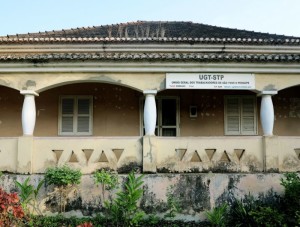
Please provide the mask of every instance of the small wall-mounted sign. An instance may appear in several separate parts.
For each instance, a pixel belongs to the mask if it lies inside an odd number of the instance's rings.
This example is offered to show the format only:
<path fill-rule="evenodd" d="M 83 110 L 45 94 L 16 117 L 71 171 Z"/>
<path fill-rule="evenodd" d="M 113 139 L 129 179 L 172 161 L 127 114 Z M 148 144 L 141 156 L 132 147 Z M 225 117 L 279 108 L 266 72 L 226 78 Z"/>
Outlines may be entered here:
<path fill-rule="evenodd" d="M 255 77 L 253 74 L 239 73 L 166 73 L 166 88 L 169 89 L 222 89 L 251 90 L 255 89 Z"/>

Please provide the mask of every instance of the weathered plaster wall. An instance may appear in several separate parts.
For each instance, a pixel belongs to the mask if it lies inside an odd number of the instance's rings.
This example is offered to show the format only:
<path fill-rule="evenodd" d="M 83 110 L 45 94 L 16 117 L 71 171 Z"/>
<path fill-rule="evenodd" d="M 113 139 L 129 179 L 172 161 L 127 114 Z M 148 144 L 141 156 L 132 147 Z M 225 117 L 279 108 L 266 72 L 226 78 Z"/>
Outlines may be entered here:
<path fill-rule="evenodd" d="M 11 89 L 6 87 L 0 86 L 0 137 L 3 136 L 21 136 L 22 134 L 22 127 L 21 118 L 22 108 L 24 97 L 25 96 L 21 95 L 19 91 Z"/>
<path fill-rule="evenodd" d="M 225 202 L 231 201 L 235 198 L 239 199 L 250 193 L 256 198 L 274 200 L 274 195 L 279 195 L 283 193 L 283 188 L 280 184 L 280 179 L 284 176 L 280 174 L 226 174 L 202 173 L 198 174 L 156 174 L 144 175 L 144 193 L 139 205 L 147 214 L 154 213 L 162 216 L 167 210 L 167 193 L 169 189 L 175 198 L 183 208 L 176 218 L 181 218 L 187 220 L 203 220 L 205 217 L 204 212 Z M 67 211 L 74 210 L 79 214 L 90 215 L 95 212 L 102 211 L 102 203 L 101 198 L 102 194 L 101 187 L 94 184 L 92 175 L 84 175 L 80 184 L 78 193 L 73 194 L 66 208 Z M 45 213 L 58 211 L 57 202 L 54 197 L 49 195 L 54 191 L 52 186 L 42 187 L 40 198 L 40 209 Z M 5 175 L 0 183 L 7 191 L 17 191 L 14 180 L 23 181 L 29 176 L 23 175 Z M 43 179 L 43 175 L 30 175 L 32 184 L 37 185 L 39 180 Z M 123 182 L 126 175 L 120 175 L 119 182 Z M 105 197 L 108 199 L 112 194 L 106 193 Z M 118 192 L 119 188 L 112 193 Z"/>
<path fill-rule="evenodd" d="M 256 90 L 258 91 L 267 90 L 281 90 L 290 87 L 298 85 L 300 85 L 300 78 L 299 74 L 255 74 Z"/>
<path fill-rule="evenodd" d="M 273 101 L 275 117 L 274 130 L 274 135 L 283 136 L 300 136 L 300 85 L 279 91 L 277 95 L 273 96 Z"/>
<path fill-rule="evenodd" d="M 145 136 L 143 139 L 143 157 L 143 170 L 146 172 L 159 172 L 163 173 L 178 172 L 253 172 L 262 172 L 264 167 L 263 139 L 259 136 L 255 137 L 184 137 L 174 138 L 176 137 L 157 137 Z"/>

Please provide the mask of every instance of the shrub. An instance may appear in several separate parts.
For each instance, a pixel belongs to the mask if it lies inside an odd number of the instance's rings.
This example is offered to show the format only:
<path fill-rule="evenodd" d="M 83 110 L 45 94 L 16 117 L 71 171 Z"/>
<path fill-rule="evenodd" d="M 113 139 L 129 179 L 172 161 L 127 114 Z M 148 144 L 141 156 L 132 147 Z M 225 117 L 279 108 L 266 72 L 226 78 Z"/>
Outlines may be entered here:
<path fill-rule="evenodd" d="M 74 217 L 68 217 L 70 218 L 65 217 L 60 214 L 59 215 L 51 216 L 32 216 L 32 218 L 28 226 L 33 227 L 49 227 L 68 226 L 88 226 L 87 223 L 91 223 L 93 219 L 96 221 L 98 221 L 96 226 L 102 226 L 102 221 L 99 221 L 95 219 L 97 218 L 92 218 L 86 217 L 82 218 Z M 86 223 L 85 225 L 83 224 Z"/>
<path fill-rule="evenodd" d="M 81 170 L 76 170 L 72 169 L 68 166 L 64 165 L 65 166 L 59 167 L 49 168 L 46 170 L 45 177 L 46 182 L 50 185 L 52 184 L 58 187 L 65 187 L 71 185 L 75 185 L 80 184 L 80 181 L 82 174 L 80 171 Z"/>
<path fill-rule="evenodd" d="M 106 201 L 105 206 L 112 221 L 115 225 L 120 226 L 135 226 L 141 221 L 144 216 L 144 212 L 140 210 L 137 203 L 142 196 L 143 190 L 141 187 L 143 183 L 142 179 L 143 175 L 136 177 L 133 171 L 128 176 L 127 182 L 124 185 L 124 190 L 118 192 L 116 198 L 110 203 Z"/>
<path fill-rule="evenodd" d="M 281 179 L 281 185 L 284 186 L 284 206 L 283 210 L 285 211 L 288 221 L 292 223 L 292 224 L 299 225 L 299 221 L 297 224 L 297 215 L 300 211 L 300 177 L 296 174 L 298 173 L 285 173 L 284 176 L 286 177 Z"/>
<path fill-rule="evenodd" d="M 278 227 L 283 226 L 284 220 L 284 215 L 274 208 L 270 207 L 258 207 L 256 210 L 250 211 L 250 214 L 253 218 L 257 226 L 275 227 L 278 226 Z"/>
<path fill-rule="evenodd" d="M 27 206 L 31 206 L 34 210 L 40 214 L 41 213 L 38 208 L 36 204 L 37 202 L 37 198 L 40 190 L 44 182 L 44 180 L 41 180 L 38 184 L 36 188 L 32 185 L 28 183 L 30 179 L 29 176 L 23 183 L 17 182 L 19 181 L 15 181 L 16 186 L 19 188 L 20 192 L 19 197 L 20 195 L 21 200 L 21 204 L 23 208 L 26 212 L 29 212 L 29 207 Z"/>
<path fill-rule="evenodd" d="M 93 174 L 94 180 L 96 184 L 100 184 L 102 188 L 102 201 L 104 204 L 105 196 L 105 190 L 111 190 L 117 187 L 118 185 L 118 176 L 114 173 L 113 172 L 102 169 L 101 171 L 98 171 Z"/>
<path fill-rule="evenodd" d="M 1 187 L 0 189 L 0 225 L 1 227 L 8 226 L 20 226 L 26 219 L 25 214 L 21 205 L 20 202 L 18 195 L 15 193 L 9 193 L 5 192 Z"/>
<path fill-rule="evenodd" d="M 179 199 L 174 197 L 173 192 L 173 186 L 172 186 L 168 188 L 166 196 L 167 196 L 167 204 L 168 212 L 163 216 L 166 218 L 174 218 L 176 215 L 177 212 L 178 214 L 181 210 L 180 202 Z"/>
<path fill-rule="evenodd" d="M 229 226 L 255 226 L 255 222 L 253 218 L 250 213 L 252 211 L 256 209 L 257 209 L 258 203 L 258 202 L 254 200 L 253 196 L 250 195 L 245 197 L 243 200 L 237 200 L 239 199 L 234 200 L 230 207 L 228 218 Z"/>
<path fill-rule="evenodd" d="M 225 202 L 224 204 L 218 207 L 216 207 L 211 211 L 207 211 L 206 214 L 208 220 L 212 225 L 213 226 L 223 227 L 226 226 L 227 221 L 228 207 L 228 206 Z"/>
<path fill-rule="evenodd" d="M 56 186 L 59 193 L 60 199 L 60 212 L 64 212 L 65 210 L 66 201 L 68 194 L 68 192 L 74 190 L 76 185 L 80 184 L 82 173 L 78 170 L 71 169 L 71 168 L 65 165 L 65 166 L 60 167 L 48 168 L 45 173 L 45 179 L 46 183 L 55 185 Z"/>

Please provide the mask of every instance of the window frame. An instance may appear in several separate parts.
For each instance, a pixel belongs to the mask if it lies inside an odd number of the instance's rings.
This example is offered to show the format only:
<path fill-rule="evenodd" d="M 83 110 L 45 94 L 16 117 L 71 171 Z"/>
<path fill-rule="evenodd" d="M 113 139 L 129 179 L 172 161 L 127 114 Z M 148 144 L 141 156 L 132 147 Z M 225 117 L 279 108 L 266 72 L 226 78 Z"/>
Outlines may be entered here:
<path fill-rule="evenodd" d="M 63 96 L 59 96 L 59 103 L 58 128 L 58 135 L 63 136 L 89 136 L 93 134 L 93 96 L 87 95 L 61 95 Z M 62 111 L 62 103 L 63 99 L 73 99 L 74 104 L 73 117 L 73 132 L 62 132 L 62 116 L 63 118 Z M 88 99 L 89 101 L 89 132 L 77 132 L 78 120 L 78 116 L 81 114 L 78 114 L 78 100 L 80 99 Z"/>
<path fill-rule="evenodd" d="M 258 122 L 257 111 L 257 97 L 254 95 L 228 95 L 224 96 L 224 135 L 235 136 L 245 136 L 258 135 L 258 125 L 257 120 Z M 238 112 L 239 122 L 239 133 L 236 133 L 228 130 L 228 120 L 227 115 L 228 111 L 227 106 L 227 100 L 231 99 L 229 98 L 237 98 L 238 100 L 238 106 L 239 114 Z M 253 124 L 254 131 L 250 132 L 244 131 L 242 129 L 244 124 L 243 123 L 242 104 L 242 100 L 247 98 L 251 98 L 253 101 L 253 108 L 254 106 L 253 114 L 254 120 Z"/>

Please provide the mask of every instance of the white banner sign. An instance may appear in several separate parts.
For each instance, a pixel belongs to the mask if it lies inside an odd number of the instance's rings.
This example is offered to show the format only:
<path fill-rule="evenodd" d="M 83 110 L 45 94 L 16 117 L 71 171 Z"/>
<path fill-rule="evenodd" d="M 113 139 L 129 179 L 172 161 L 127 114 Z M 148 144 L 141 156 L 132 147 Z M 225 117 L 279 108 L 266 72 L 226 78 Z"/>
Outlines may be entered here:
<path fill-rule="evenodd" d="M 166 73 L 166 88 L 169 89 L 231 89 L 246 90 L 250 90 L 255 89 L 255 77 L 253 74 L 223 73 Z"/>

